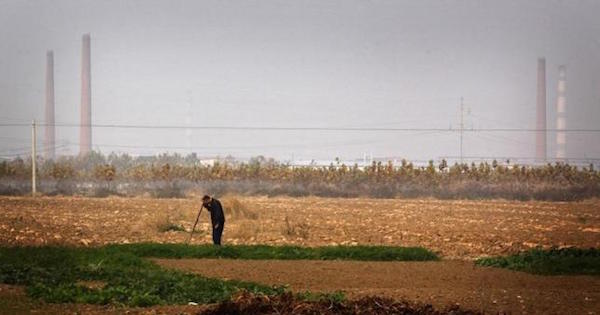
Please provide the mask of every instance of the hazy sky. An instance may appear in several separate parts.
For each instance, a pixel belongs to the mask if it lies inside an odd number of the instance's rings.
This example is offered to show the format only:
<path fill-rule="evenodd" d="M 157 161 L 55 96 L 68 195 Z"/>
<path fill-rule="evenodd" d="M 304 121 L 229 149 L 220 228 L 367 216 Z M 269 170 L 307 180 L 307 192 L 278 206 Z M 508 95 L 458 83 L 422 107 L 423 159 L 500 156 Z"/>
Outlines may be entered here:
<path fill-rule="evenodd" d="M 53 49 L 55 61 L 56 122 L 79 123 L 80 89 L 81 35 L 90 32 L 92 40 L 92 120 L 94 124 L 124 124 L 221 126 L 458 128 L 460 97 L 464 97 L 466 128 L 535 128 L 535 108 L 537 57 L 543 56 L 547 59 L 548 128 L 554 128 L 557 70 L 559 64 L 567 65 L 567 123 L 569 128 L 599 128 L 600 113 L 600 1 L 167 1 L 0 1 L 0 124 L 44 119 L 44 79 L 46 50 Z M 376 156 L 398 156 L 416 160 L 459 155 L 459 136 L 451 132 L 379 132 L 193 130 L 190 141 L 185 130 L 93 129 L 94 150 L 150 154 L 166 151 L 189 152 L 188 147 L 202 156 L 225 155 L 244 157 L 261 154 L 286 159 L 358 158 L 369 152 Z M 467 156 L 534 156 L 534 137 L 532 133 L 493 133 L 465 133 L 464 150 Z M 30 139 L 29 127 L 0 127 L 0 156 L 26 152 Z M 568 157 L 600 157 L 600 133 L 568 135 Z M 78 134 L 77 128 L 57 127 L 58 153 L 77 153 Z M 553 138 L 549 134 L 548 156 L 554 155 Z"/>

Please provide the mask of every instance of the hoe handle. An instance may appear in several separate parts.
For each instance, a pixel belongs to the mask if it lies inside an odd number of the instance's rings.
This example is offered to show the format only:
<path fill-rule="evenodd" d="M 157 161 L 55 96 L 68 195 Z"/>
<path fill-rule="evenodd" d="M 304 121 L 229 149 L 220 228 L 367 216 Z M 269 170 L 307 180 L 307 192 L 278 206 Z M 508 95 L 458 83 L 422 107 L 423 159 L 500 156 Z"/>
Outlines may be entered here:
<path fill-rule="evenodd" d="M 193 233 L 194 233 L 195 229 L 196 226 L 199 220 L 200 215 L 204 206 L 202 205 L 199 211 L 195 222 L 192 230 L 188 239 L 187 243 L 189 243 L 191 241 Z"/>

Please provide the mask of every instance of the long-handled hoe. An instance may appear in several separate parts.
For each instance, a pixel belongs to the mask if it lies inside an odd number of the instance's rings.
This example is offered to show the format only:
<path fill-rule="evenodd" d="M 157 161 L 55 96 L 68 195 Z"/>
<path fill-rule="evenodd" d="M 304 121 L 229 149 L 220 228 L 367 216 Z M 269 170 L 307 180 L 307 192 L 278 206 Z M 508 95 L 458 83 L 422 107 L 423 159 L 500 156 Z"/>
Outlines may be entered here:
<path fill-rule="evenodd" d="M 200 215 L 204 206 L 202 205 L 199 211 L 195 222 L 193 228 L 187 241 L 186 244 L 189 244 L 190 240 L 191 241 L 193 234 L 195 230 L 195 228 L 199 220 Z"/>

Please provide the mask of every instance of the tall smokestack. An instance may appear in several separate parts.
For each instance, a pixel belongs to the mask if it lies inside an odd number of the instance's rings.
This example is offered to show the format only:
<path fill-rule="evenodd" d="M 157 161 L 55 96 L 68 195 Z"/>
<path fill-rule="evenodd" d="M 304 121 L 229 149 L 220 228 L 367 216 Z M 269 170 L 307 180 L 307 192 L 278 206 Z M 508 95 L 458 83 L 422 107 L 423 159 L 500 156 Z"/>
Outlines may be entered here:
<path fill-rule="evenodd" d="M 539 131 L 536 131 L 536 160 L 539 162 L 546 162 L 546 108 L 547 104 L 546 97 L 546 65 L 545 58 L 538 58 L 537 83 L 537 112 L 536 129 Z"/>
<path fill-rule="evenodd" d="M 566 67 L 562 64 L 559 68 L 559 75 L 557 91 L 556 116 L 556 158 L 565 160 L 566 156 L 566 134 L 564 131 L 566 128 Z"/>
<path fill-rule="evenodd" d="M 53 51 L 49 50 L 46 55 L 46 72 L 45 95 L 45 124 L 44 147 L 44 155 L 46 159 L 55 159 L 55 108 L 54 85 L 54 64 Z"/>
<path fill-rule="evenodd" d="M 90 34 L 84 34 L 82 38 L 82 46 L 81 93 L 81 109 L 80 132 L 80 155 L 86 155 L 91 151 L 92 143 L 91 116 L 91 69 L 90 60 L 91 62 Z"/>

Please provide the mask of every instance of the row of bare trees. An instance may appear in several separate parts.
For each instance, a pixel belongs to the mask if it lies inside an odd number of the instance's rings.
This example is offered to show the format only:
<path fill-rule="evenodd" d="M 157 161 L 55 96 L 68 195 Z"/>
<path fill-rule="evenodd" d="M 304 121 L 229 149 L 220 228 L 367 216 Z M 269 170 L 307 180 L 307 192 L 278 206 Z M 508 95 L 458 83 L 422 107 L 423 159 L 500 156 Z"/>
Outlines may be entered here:
<path fill-rule="evenodd" d="M 210 165 L 203 165 L 195 155 L 182 156 L 177 154 L 164 154 L 153 157 L 132 157 L 126 154 L 111 154 L 107 156 L 94 152 L 84 157 L 61 157 L 56 160 L 39 160 L 37 172 L 41 180 L 72 181 L 90 181 L 111 182 L 115 181 L 136 182 L 158 181 L 163 182 L 207 182 L 216 181 L 225 182 L 240 181 L 271 182 L 280 184 L 311 185 L 335 187 L 339 190 L 355 187 L 372 187 L 389 190 L 392 197 L 395 191 L 420 189 L 432 192 L 448 190 L 455 186 L 463 187 L 483 187 L 488 191 L 503 186 L 513 190 L 517 187 L 543 187 L 555 190 L 573 189 L 587 191 L 586 196 L 600 194 L 600 173 L 591 165 L 584 167 L 578 167 L 563 163 L 548 164 L 541 166 L 513 165 L 509 163 L 500 164 L 496 161 L 478 163 L 449 165 L 445 160 L 435 163 L 431 161 L 425 166 L 416 166 L 410 162 L 403 160 L 401 165 L 394 165 L 390 162 L 374 162 L 369 166 L 347 165 L 337 162 L 325 167 L 295 167 L 259 156 L 245 163 L 240 163 L 230 159 L 225 159 Z M 0 179 L 27 180 L 31 172 L 31 162 L 17 158 L 12 160 L 0 162 Z"/>
<path fill-rule="evenodd" d="M 324 167 L 294 167 L 261 157 L 255 158 L 246 163 L 239 163 L 223 161 L 208 165 L 202 165 L 196 156 L 183 157 L 177 154 L 135 158 L 125 154 L 104 156 L 98 153 L 93 153 L 85 157 L 62 157 L 55 161 L 38 161 L 38 173 L 41 179 L 105 180 L 110 181 L 117 179 L 150 180 L 175 180 L 179 179 L 193 181 L 220 180 L 265 180 L 290 181 L 363 182 L 408 181 L 423 181 L 435 183 L 447 181 L 473 180 L 491 182 L 518 181 L 564 183 L 582 183 L 599 184 L 600 174 L 592 165 L 580 168 L 564 163 L 549 164 L 542 166 L 510 165 L 500 165 L 495 161 L 488 163 L 455 164 L 450 166 L 444 159 L 436 165 L 432 160 L 427 166 L 416 166 L 404 159 L 399 167 L 390 163 L 375 162 L 367 167 L 337 163 Z M 13 160 L 0 162 L 0 178 L 28 179 L 32 170 L 30 161 L 17 158 Z"/>

